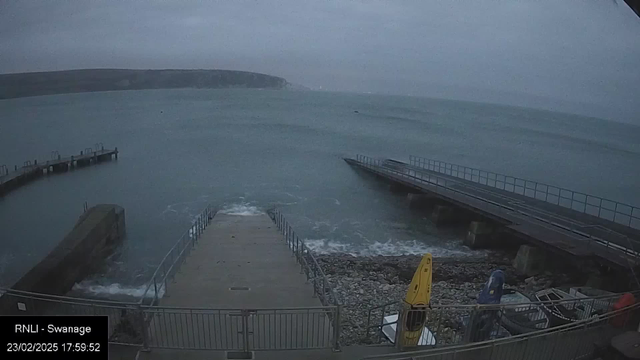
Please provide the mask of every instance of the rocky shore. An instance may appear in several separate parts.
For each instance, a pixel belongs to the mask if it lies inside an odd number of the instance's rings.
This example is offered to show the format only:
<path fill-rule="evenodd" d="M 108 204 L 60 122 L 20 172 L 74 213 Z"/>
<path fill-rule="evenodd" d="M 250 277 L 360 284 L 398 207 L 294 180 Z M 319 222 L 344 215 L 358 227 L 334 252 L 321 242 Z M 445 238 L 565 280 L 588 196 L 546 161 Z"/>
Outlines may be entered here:
<path fill-rule="evenodd" d="M 421 257 L 417 255 L 394 256 L 358 257 L 342 254 L 316 255 L 319 264 L 324 270 L 338 297 L 344 305 L 341 315 L 343 328 L 341 341 L 342 345 L 378 343 L 378 332 L 375 328 L 370 331 L 373 336 L 367 337 L 367 320 L 370 309 L 389 303 L 398 303 L 403 299 Z M 477 295 L 493 270 L 501 269 L 506 273 L 506 286 L 516 288 L 528 294 L 549 287 L 566 285 L 579 282 L 575 275 L 559 272 L 547 272 L 535 277 L 520 276 L 512 266 L 513 255 L 500 252 L 493 252 L 478 257 L 452 258 L 434 258 L 433 269 L 433 282 L 431 300 L 431 305 L 475 304 Z M 382 309 L 371 312 L 371 325 L 379 322 Z M 388 306 L 386 314 L 396 312 L 396 306 Z"/>

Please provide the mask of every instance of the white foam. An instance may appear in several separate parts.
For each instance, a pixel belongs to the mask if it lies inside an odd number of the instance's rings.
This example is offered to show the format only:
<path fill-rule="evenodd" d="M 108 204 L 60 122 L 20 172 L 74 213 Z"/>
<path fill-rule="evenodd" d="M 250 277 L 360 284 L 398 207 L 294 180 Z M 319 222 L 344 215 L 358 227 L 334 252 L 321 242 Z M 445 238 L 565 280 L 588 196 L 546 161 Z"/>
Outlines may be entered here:
<path fill-rule="evenodd" d="M 241 203 L 235 204 L 225 205 L 223 209 L 219 211 L 221 214 L 241 216 L 255 216 L 264 214 L 264 212 L 260 210 L 255 206 L 253 206 L 248 203 Z"/>
<path fill-rule="evenodd" d="M 118 283 L 108 284 L 110 285 L 104 285 L 88 281 L 81 281 L 83 282 L 77 283 L 73 286 L 72 290 L 79 291 L 95 295 L 124 295 L 139 298 L 143 297 L 147 288 L 147 284 L 136 287 L 132 287 L 124 286 Z M 155 288 L 152 285 L 146 295 L 149 298 L 154 297 Z M 164 287 L 158 289 L 158 297 L 162 298 L 165 292 Z"/>
<path fill-rule="evenodd" d="M 386 242 L 370 242 L 358 244 L 353 244 L 345 243 L 333 240 L 321 239 L 304 239 L 305 242 L 309 249 L 318 254 L 331 254 L 340 253 L 349 254 L 353 256 L 376 256 L 380 255 L 385 256 L 416 255 L 421 255 L 425 253 L 430 253 L 435 256 L 449 257 L 450 256 L 469 256 L 474 254 L 468 251 L 456 250 L 439 247 L 430 246 L 416 240 L 404 241 L 394 241 L 390 240 Z"/>
<path fill-rule="evenodd" d="M 308 248 L 314 252 L 320 254 L 346 253 L 351 253 L 350 251 L 352 246 L 349 244 L 341 243 L 336 241 L 323 239 L 303 239 Z"/>

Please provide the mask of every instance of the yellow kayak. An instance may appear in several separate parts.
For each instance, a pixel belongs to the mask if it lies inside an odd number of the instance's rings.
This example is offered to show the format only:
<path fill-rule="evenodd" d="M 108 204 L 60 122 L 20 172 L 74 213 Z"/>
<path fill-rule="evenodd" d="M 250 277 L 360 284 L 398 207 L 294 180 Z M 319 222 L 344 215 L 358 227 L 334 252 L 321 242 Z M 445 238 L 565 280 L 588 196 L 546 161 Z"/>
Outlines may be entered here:
<path fill-rule="evenodd" d="M 403 318 L 401 323 L 403 328 L 402 341 L 402 347 L 408 347 L 417 346 L 426 322 L 426 310 L 429 304 L 430 300 L 432 281 L 432 255 L 427 252 L 423 257 L 413 277 L 406 295 L 404 305 Z"/>

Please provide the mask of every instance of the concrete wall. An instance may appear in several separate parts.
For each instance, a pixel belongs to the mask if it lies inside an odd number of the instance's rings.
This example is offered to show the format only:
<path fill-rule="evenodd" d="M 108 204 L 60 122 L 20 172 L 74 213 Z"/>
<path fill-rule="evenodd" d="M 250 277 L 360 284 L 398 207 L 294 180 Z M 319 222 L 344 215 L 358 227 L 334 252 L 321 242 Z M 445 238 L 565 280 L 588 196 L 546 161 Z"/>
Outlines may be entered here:
<path fill-rule="evenodd" d="M 13 285 L 12 289 L 17 290 L 58 295 L 64 295 L 71 289 L 76 282 L 80 281 L 102 264 L 104 260 L 122 240 L 126 233 L 124 209 L 117 205 L 102 204 L 90 208 L 82 215 L 68 235 L 39 263 L 35 266 Z M 12 313 L 17 310 L 16 300 L 3 295 L 0 299 L 0 314 Z"/>
<path fill-rule="evenodd" d="M 542 249 L 527 245 L 521 245 L 513 264 L 514 268 L 520 273 L 529 276 L 536 275 L 544 270 L 546 258 L 546 252 Z"/>

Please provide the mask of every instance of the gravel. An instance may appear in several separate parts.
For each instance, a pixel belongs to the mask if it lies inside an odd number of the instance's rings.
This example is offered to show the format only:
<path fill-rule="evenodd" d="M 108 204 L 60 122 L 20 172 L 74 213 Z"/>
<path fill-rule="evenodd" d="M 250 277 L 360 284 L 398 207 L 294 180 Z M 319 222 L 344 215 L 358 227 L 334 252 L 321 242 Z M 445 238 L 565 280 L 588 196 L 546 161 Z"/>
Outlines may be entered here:
<path fill-rule="evenodd" d="M 386 311 L 386 315 L 397 311 L 397 306 L 406 294 L 407 287 L 422 256 L 417 255 L 360 257 L 343 254 L 315 255 L 343 305 L 341 316 L 342 328 L 341 345 L 368 344 L 379 342 L 376 329 L 371 329 L 372 336 L 366 337 L 369 309 L 393 302 Z M 433 281 L 431 299 L 431 305 L 475 304 L 477 295 L 492 272 L 499 269 L 505 272 L 507 286 L 529 293 L 553 286 L 559 286 L 571 283 L 573 279 L 568 274 L 548 272 L 534 277 L 519 276 L 512 266 L 513 258 L 505 253 L 495 252 L 475 258 L 468 257 L 458 258 L 433 258 Z M 381 319 L 381 309 L 372 312 L 371 324 L 377 324 Z M 444 332 L 452 330 L 445 326 Z M 448 325 L 455 327 L 453 323 Z"/>

